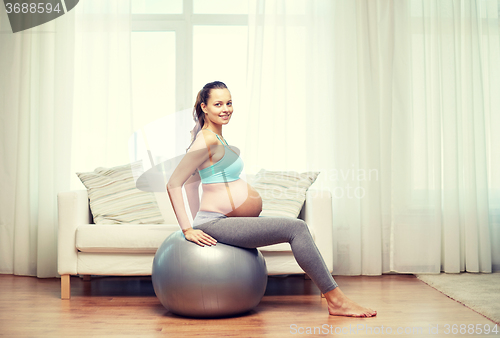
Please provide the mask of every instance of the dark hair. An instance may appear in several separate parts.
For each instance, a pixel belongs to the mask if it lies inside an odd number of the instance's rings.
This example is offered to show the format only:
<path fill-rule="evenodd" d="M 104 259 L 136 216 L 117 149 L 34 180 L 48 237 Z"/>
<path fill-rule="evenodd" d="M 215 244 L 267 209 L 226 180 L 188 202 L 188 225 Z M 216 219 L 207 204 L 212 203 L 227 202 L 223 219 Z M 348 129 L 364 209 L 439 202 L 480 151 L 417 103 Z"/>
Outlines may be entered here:
<path fill-rule="evenodd" d="M 201 107 L 201 103 L 207 104 L 210 95 L 211 89 L 227 89 L 227 86 L 222 82 L 218 81 L 214 81 L 206 84 L 198 93 L 197 96 L 193 111 L 193 120 L 195 121 L 195 125 L 191 132 L 191 143 L 186 151 L 191 147 L 198 133 L 204 126 L 206 124 L 205 115 Z"/>

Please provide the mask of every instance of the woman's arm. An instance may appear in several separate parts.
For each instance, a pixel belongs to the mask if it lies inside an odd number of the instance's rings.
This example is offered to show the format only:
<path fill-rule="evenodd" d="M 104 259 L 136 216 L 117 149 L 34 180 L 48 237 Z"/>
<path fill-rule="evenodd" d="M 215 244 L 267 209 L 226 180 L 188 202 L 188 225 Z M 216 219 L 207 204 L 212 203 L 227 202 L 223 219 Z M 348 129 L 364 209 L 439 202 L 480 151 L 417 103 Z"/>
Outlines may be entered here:
<path fill-rule="evenodd" d="M 199 187 L 200 185 L 201 179 L 197 170 L 187 181 L 185 185 L 185 189 L 190 209 L 193 219 L 194 219 L 200 207 Z"/>
<path fill-rule="evenodd" d="M 212 237 L 200 230 L 192 229 L 186 210 L 182 190 L 183 186 L 197 168 L 209 158 L 207 146 L 217 145 L 217 138 L 211 133 L 200 132 L 199 136 L 196 139 L 189 150 L 177 166 L 170 178 L 167 184 L 167 191 L 175 214 L 179 224 L 187 239 L 203 246 L 203 243 L 210 245 L 216 242 Z"/>
<path fill-rule="evenodd" d="M 192 227 L 191 226 L 186 210 L 182 190 L 183 186 L 195 170 L 197 166 L 201 165 L 205 160 L 205 154 L 208 159 L 208 155 L 207 151 L 192 149 L 192 147 L 182 159 L 172 174 L 167 184 L 167 191 L 175 214 L 182 230 L 184 231 Z"/>

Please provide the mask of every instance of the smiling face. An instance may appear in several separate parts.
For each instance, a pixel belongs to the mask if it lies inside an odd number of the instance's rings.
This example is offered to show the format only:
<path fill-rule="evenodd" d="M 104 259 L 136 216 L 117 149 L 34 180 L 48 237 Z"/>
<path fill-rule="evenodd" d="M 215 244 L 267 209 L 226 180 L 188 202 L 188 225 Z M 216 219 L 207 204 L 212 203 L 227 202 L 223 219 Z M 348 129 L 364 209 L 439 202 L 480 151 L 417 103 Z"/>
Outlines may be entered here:
<path fill-rule="evenodd" d="M 225 89 L 212 89 L 210 92 L 207 104 L 201 102 L 201 107 L 206 117 L 205 121 L 205 125 L 209 126 L 212 124 L 220 125 L 224 125 L 228 123 L 231 117 L 233 110 L 231 95 L 228 89 L 224 88 Z"/>

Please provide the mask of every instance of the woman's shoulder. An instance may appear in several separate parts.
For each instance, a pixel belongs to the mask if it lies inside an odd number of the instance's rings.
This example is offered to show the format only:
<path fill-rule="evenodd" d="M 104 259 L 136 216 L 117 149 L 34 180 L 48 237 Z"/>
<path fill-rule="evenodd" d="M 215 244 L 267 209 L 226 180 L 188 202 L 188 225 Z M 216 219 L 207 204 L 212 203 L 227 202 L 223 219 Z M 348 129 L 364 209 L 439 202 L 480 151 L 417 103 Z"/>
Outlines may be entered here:
<path fill-rule="evenodd" d="M 216 134 L 211 131 L 207 129 L 202 129 L 197 133 L 196 138 L 200 137 L 198 136 L 202 136 L 206 139 L 208 140 L 213 139 L 217 140 L 216 135 Z"/>
<path fill-rule="evenodd" d="M 215 134 L 212 132 L 208 130 L 204 129 L 201 129 L 197 134 L 192 146 L 199 149 L 202 148 L 206 148 L 206 146 L 216 145 L 220 144 Z"/>

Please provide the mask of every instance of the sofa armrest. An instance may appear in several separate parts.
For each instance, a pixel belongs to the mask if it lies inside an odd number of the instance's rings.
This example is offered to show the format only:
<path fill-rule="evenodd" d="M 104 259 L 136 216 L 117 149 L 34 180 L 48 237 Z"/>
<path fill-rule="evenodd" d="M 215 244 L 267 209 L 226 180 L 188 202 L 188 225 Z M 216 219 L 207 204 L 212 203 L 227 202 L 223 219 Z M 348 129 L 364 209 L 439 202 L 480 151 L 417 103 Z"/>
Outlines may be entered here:
<path fill-rule="evenodd" d="M 330 272 L 333 272 L 333 223 L 332 200 L 331 192 L 327 190 L 308 190 L 306 193 L 306 197 L 305 204 L 299 217 L 303 219 L 314 232 L 315 236 L 315 242 Z"/>
<path fill-rule="evenodd" d="M 60 275 L 67 274 L 77 274 L 77 252 L 75 240 L 77 227 L 82 224 L 90 224 L 92 221 L 90 210 L 87 190 L 74 190 L 76 191 L 61 192 L 57 194 L 58 202 L 58 272 Z"/>

